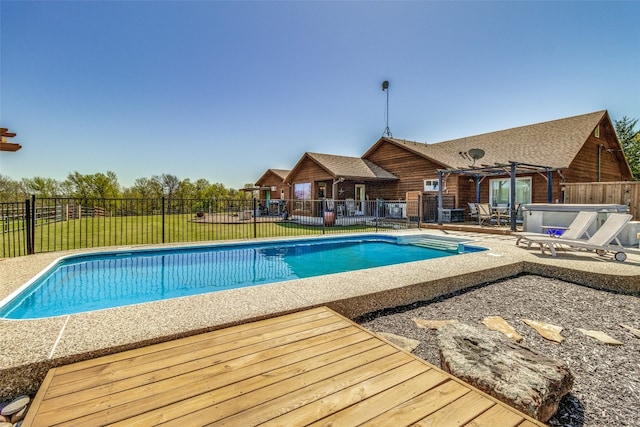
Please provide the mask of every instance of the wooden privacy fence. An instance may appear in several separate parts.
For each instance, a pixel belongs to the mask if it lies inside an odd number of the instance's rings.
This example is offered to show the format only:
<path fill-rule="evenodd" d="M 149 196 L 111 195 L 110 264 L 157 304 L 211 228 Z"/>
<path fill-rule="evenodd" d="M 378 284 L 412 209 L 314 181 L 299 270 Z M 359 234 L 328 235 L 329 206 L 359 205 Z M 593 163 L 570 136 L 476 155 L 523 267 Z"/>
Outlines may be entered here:
<path fill-rule="evenodd" d="M 590 183 L 565 183 L 565 203 L 570 204 L 619 204 L 629 206 L 629 211 L 633 216 L 633 220 L 640 220 L 640 182 L 594 182 Z"/>

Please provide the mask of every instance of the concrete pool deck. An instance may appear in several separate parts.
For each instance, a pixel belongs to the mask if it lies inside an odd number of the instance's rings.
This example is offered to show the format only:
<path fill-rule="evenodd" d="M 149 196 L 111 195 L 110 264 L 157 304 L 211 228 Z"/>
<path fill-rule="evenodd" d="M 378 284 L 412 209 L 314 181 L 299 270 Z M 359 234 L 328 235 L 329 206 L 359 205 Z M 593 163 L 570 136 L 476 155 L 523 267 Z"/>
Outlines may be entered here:
<path fill-rule="evenodd" d="M 627 262 L 621 263 L 589 253 L 560 253 L 557 258 L 541 254 L 538 249 L 515 248 L 515 237 L 509 236 L 423 229 L 394 235 L 418 233 L 424 235 L 462 237 L 490 250 L 457 256 L 290 281 L 59 317 L 35 320 L 0 320 L 0 330 L 4 343 L 0 352 L 0 401 L 22 394 L 34 395 L 50 368 L 216 329 L 325 305 L 350 319 L 366 313 L 428 299 L 466 288 L 527 273 L 540 275 L 598 288 L 640 294 L 640 250 L 629 251 Z M 102 248 L 94 250 L 60 252 L 5 259 L 0 259 L 0 299 L 4 298 L 60 257 L 74 253 L 113 250 L 118 248 Z"/>

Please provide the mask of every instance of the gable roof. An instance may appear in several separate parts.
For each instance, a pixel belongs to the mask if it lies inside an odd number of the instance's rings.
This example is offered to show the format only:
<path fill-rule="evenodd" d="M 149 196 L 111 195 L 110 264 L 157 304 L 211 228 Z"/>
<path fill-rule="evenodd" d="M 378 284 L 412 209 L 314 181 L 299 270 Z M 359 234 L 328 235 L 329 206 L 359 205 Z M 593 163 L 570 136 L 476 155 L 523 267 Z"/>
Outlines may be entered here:
<path fill-rule="evenodd" d="M 358 157 L 353 157 L 316 153 L 306 152 L 290 172 L 287 177 L 287 179 L 300 168 L 301 164 L 305 158 L 309 158 L 317 164 L 329 174 L 336 178 L 342 178 L 352 180 L 356 179 L 373 180 L 395 180 L 397 177 L 368 160 Z"/>
<path fill-rule="evenodd" d="M 484 150 L 485 154 L 474 166 L 504 164 L 511 161 L 548 166 L 552 168 L 568 168 L 594 129 L 603 119 L 608 118 L 607 110 L 587 114 L 524 126 L 431 144 L 427 144 L 391 138 L 382 138 L 363 155 L 364 159 L 380 144 L 386 141 L 440 164 L 446 168 L 468 169 L 474 161 L 464 157 L 461 153 L 466 153 L 473 148 Z"/>
<path fill-rule="evenodd" d="M 290 170 L 280 169 L 267 169 L 263 175 L 256 181 L 256 185 L 262 182 L 266 179 L 269 174 L 273 174 L 280 178 L 284 183 L 284 180 L 288 174 L 289 174 Z"/>

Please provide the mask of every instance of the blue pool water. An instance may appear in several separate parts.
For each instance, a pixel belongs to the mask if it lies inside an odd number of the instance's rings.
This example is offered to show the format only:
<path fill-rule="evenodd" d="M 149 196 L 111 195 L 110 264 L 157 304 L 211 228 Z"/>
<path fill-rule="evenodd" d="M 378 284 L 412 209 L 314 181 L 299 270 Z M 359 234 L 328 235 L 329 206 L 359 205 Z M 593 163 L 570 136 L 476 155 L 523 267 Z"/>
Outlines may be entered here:
<path fill-rule="evenodd" d="M 78 255 L 64 258 L 23 289 L 6 299 L 0 307 L 0 318 L 21 319 L 51 317 L 165 299 L 289 280 L 449 256 L 456 253 L 399 243 L 398 237 L 376 235 L 366 236 L 297 240 L 149 250 Z M 465 251 L 470 252 L 480 249 L 465 246 Z"/>

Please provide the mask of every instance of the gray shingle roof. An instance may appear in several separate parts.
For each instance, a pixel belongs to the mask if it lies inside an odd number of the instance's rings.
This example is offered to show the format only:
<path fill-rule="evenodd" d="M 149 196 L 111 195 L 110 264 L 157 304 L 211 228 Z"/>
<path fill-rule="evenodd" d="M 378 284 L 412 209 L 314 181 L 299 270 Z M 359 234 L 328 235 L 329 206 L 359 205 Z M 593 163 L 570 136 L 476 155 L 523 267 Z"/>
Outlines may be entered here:
<path fill-rule="evenodd" d="M 442 164 L 445 168 L 458 168 L 462 169 L 470 167 L 473 162 L 459 154 L 474 148 L 483 149 L 486 155 L 476 162 L 476 166 L 484 165 L 505 164 L 511 161 L 547 166 L 555 168 L 568 168 L 591 133 L 608 112 L 598 111 L 592 113 L 504 130 L 431 144 L 427 144 L 397 139 L 386 138 L 394 143 L 418 154 Z"/>
<path fill-rule="evenodd" d="M 272 173 L 283 180 L 284 182 L 284 180 L 288 174 L 289 174 L 290 170 L 278 169 L 268 169 L 265 172 L 256 182 L 257 185 L 261 184 L 267 177 L 270 173 Z"/>
<path fill-rule="evenodd" d="M 351 157 L 307 152 L 305 155 L 309 157 L 315 161 L 328 172 L 336 177 L 343 177 L 347 179 L 384 179 L 393 180 L 398 178 L 382 168 L 367 160 L 357 157 Z"/>
<path fill-rule="evenodd" d="M 287 170 L 283 169 L 269 169 L 269 171 L 270 171 L 283 179 L 289 174 L 290 170 L 288 168 Z"/>

